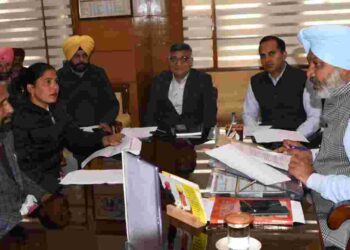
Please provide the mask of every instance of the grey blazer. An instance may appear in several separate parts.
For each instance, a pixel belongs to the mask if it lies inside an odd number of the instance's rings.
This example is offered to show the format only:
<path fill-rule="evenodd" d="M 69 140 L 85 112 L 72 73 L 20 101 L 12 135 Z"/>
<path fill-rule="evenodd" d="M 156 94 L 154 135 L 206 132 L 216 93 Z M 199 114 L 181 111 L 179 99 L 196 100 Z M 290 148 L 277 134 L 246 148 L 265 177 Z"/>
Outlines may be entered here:
<path fill-rule="evenodd" d="M 0 160 L 0 239 L 15 226 L 20 222 L 22 218 L 20 212 L 21 206 L 28 194 L 34 195 L 39 202 L 41 198 L 46 192 L 39 186 L 23 173 L 21 172 L 17 163 L 15 151 L 14 152 L 13 136 L 11 131 L 6 131 L 1 127 L 0 134 L 0 143 L 4 148 L 3 156 Z"/>

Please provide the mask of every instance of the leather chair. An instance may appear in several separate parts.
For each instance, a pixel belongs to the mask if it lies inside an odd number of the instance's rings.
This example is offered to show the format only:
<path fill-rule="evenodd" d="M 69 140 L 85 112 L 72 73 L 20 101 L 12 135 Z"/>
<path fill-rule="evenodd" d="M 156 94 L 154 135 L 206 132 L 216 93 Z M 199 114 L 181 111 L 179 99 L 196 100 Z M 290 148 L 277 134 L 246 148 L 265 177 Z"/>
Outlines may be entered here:
<path fill-rule="evenodd" d="M 339 228 L 342 224 L 344 222 L 349 219 L 350 219 L 350 201 L 342 201 L 344 202 L 337 203 L 334 207 L 330 212 L 327 219 L 327 223 L 329 228 L 333 230 L 335 230 Z M 346 248 L 346 250 L 350 250 L 350 241 L 349 239 Z"/>

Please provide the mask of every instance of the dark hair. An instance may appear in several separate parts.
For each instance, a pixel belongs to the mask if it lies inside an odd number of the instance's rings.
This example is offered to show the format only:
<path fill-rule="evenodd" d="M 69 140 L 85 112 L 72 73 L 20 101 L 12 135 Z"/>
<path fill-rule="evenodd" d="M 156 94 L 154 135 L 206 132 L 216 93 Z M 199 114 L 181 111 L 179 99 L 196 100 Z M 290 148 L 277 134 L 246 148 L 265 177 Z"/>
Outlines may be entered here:
<path fill-rule="evenodd" d="M 27 70 L 24 79 L 22 79 L 22 88 L 25 94 L 28 96 L 29 94 L 27 90 L 27 86 L 28 84 L 35 85 L 36 81 L 48 70 L 54 70 L 56 69 L 52 66 L 46 63 L 34 63 L 36 64 L 32 64 Z"/>
<path fill-rule="evenodd" d="M 24 68 L 19 75 L 19 76 L 12 80 L 11 84 L 10 84 L 8 89 L 9 93 L 9 100 L 12 106 L 16 109 L 16 107 L 20 105 L 22 102 L 26 102 L 26 101 L 30 95 L 27 90 L 27 85 L 30 84 L 35 85 L 36 80 L 42 76 L 47 70 L 55 70 L 51 65 L 44 63 L 34 63 L 36 64 L 32 64 L 28 69 Z"/>
<path fill-rule="evenodd" d="M 20 57 L 24 59 L 25 57 L 25 50 L 21 48 L 13 48 L 15 58 L 16 57 Z"/>
<path fill-rule="evenodd" d="M 172 44 L 170 48 L 170 52 L 183 51 L 188 51 L 192 52 L 192 48 L 190 47 L 191 46 L 185 43 L 174 43 L 176 44 Z"/>
<path fill-rule="evenodd" d="M 266 36 L 261 39 L 259 43 L 259 49 L 260 49 L 261 44 L 265 42 L 272 41 L 276 41 L 278 49 L 282 52 L 285 52 L 286 50 L 286 46 L 284 41 L 280 38 L 276 36 L 273 36 L 269 35 L 271 36 Z"/>

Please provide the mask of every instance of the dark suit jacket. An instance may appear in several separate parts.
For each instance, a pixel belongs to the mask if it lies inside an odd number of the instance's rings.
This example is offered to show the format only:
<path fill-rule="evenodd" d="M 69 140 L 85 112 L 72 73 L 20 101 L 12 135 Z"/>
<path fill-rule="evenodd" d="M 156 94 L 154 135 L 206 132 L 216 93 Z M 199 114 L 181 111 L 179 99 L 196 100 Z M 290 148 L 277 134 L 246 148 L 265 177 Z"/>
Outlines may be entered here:
<path fill-rule="evenodd" d="M 5 147 L 0 162 L 0 239 L 15 226 L 21 221 L 22 217 L 20 214 L 20 208 L 25 199 L 28 194 L 34 195 L 39 202 L 41 198 L 47 192 L 39 186 L 21 171 L 17 163 L 16 156 L 14 152 L 13 134 L 9 131 L 5 131 L 0 127 L 0 143 Z"/>
<path fill-rule="evenodd" d="M 172 127 L 178 124 L 184 124 L 188 129 L 201 127 L 208 128 L 215 126 L 216 122 L 217 106 L 216 102 L 217 96 L 213 86 L 211 76 L 203 72 L 191 69 L 185 87 L 183 97 L 183 110 L 181 115 L 178 115 L 172 103 L 168 98 L 169 89 L 173 75 L 172 72 L 168 71 L 163 72 L 155 78 L 152 86 L 150 92 L 146 116 L 144 121 L 146 126 L 160 126 L 164 125 Z"/>
<path fill-rule="evenodd" d="M 57 73 L 60 89 L 60 94 L 59 101 L 65 104 L 67 109 L 67 112 L 80 127 L 97 125 L 101 123 L 106 123 L 110 124 L 115 122 L 119 109 L 119 104 L 113 91 L 112 86 L 104 70 L 96 65 L 90 64 L 84 75 L 80 79 L 70 68 L 69 64 L 65 64 Z"/>

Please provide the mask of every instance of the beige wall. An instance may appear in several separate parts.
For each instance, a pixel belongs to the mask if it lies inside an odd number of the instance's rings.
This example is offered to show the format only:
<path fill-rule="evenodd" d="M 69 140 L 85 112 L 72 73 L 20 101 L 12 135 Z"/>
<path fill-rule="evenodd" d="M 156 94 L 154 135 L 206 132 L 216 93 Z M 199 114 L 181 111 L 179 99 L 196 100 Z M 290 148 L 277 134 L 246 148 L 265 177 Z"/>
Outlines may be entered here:
<path fill-rule="evenodd" d="M 243 108 L 243 103 L 246 92 L 247 87 L 250 80 L 250 77 L 260 71 L 257 70 L 249 70 L 245 71 L 239 71 L 217 72 L 208 72 L 212 77 L 214 85 L 218 88 L 218 123 L 222 125 L 230 121 L 231 112 L 236 112 L 236 113 L 240 119 Z"/>

